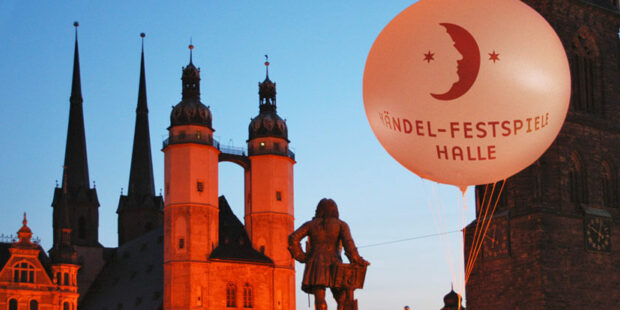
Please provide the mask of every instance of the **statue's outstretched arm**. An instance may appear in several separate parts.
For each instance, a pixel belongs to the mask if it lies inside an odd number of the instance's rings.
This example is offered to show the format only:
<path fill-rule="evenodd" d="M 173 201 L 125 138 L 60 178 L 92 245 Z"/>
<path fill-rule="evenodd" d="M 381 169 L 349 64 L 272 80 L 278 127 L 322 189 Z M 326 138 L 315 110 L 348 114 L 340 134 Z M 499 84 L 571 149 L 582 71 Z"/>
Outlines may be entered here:
<path fill-rule="evenodd" d="M 306 222 L 289 236 L 288 243 L 288 249 L 291 254 L 293 258 L 300 262 L 305 263 L 308 256 L 304 252 L 301 246 L 301 241 L 304 237 L 308 235 L 309 227 L 310 222 Z"/>
<path fill-rule="evenodd" d="M 345 254 L 348 258 L 350 262 L 355 264 L 362 265 L 370 265 L 370 263 L 363 259 L 359 254 L 356 247 L 352 237 L 350 231 L 348 224 L 344 222 L 341 222 L 340 239 L 341 237 L 342 244 L 345 250 Z"/>

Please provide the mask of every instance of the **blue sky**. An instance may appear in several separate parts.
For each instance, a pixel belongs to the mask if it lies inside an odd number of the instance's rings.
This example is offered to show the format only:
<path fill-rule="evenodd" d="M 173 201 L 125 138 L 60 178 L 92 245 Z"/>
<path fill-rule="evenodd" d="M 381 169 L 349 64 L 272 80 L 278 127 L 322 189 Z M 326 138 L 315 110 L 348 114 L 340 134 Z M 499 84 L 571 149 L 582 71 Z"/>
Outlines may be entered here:
<path fill-rule="evenodd" d="M 181 67 L 188 63 L 188 45 L 191 37 L 194 45 L 194 63 L 202 69 L 202 101 L 211 107 L 216 138 L 224 145 L 244 146 L 250 119 L 258 114 L 257 82 L 264 80 L 264 54 L 269 54 L 271 79 L 277 83 L 279 115 L 287 120 L 292 149 L 296 153 L 295 178 L 295 227 L 311 218 L 317 203 L 323 197 L 334 198 L 339 205 L 341 218 L 349 223 L 362 256 L 371 262 L 364 290 L 356 292 L 362 309 L 401 309 L 405 304 L 417 309 L 439 309 L 454 277 L 452 269 L 462 269 L 461 234 L 457 233 L 374 246 L 367 245 L 458 230 L 473 219 L 471 188 L 466 199 L 470 208 L 464 212 L 457 188 L 424 181 L 398 164 L 381 147 L 368 125 L 362 102 L 362 79 L 366 56 L 376 36 L 393 17 L 410 5 L 412 1 L 170 1 L 30 2 L 9 0 L 0 2 L 0 92 L 4 101 L 0 105 L 0 170 L 3 175 L 0 179 L 0 233 L 13 234 L 20 228 L 22 212 L 28 212 L 29 224 L 47 250 L 51 245 L 51 202 L 55 181 L 62 179 L 73 57 L 74 21 L 80 21 L 79 37 L 87 146 L 91 181 L 95 181 L 100 202 L 100 241 L 105 247 L 117 246 L 116 210 L 121 189 L 127 187 L 135 117 L 139 68 L 140 32 L 146 32 L 145 49 L 148 100 L 156 189 L 162 188 L 163 164 L 162 141 L 167 134 L 171 106 L 179 102 Z M 237 216 L 242 218 L 242 168 L 223 162 L 220 166 L 220 193 L 226 195 Z M 297 309 L 308 309 L 307 297 L 298 289 Z"/>

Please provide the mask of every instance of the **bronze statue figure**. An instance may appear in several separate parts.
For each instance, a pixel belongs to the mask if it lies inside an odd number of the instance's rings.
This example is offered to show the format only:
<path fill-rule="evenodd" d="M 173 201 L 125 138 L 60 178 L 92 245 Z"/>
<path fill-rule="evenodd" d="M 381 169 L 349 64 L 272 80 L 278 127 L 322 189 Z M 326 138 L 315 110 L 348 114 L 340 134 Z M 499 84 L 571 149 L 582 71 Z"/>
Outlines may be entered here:
<path fill-rule="evenodd" d="M 357 310 L 357 302 L 353 297 L 353 289 L 362 288 L 367 267 L 370 263 L 365 260 L 358 254 L 348 226 L 344 221 L 340 220 L 336 203 L 331 199 L 324 198 L 318 204 L 314 218 L 304 224 L 289 236 L 289 250 L 295 259 L 306 264 L 302 282 L 302 290 L 315 296 L 315 310 L 327 310 L 325 298 L 326 287 L 330 288 L 334 297 L 338 304 L 338 310 Z M 351 264 L 343 264 L 340 251 L 343 247 Z M 300 242 L 306 235 L 308 239 L 305 253 L 302 248 Z"/>

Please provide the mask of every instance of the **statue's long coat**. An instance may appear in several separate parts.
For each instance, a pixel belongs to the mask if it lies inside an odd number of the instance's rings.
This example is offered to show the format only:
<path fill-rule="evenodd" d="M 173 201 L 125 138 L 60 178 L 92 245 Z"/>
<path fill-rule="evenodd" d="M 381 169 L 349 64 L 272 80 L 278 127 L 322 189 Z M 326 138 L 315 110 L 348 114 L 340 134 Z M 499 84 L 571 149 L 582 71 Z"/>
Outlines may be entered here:
<path fill-rule="evenodd" d="M 308 293 L 313 293 L 313 287 L 330 287 L 333 279 L 332 266 L 343 261 L 340 254 L 342 244 L 345 250 L 345 253 L 351 262 L 358 262 L 363 261 L 358 253 L 352 238 L 348 225 L 337 218 L 316 218 L 305 223 L 292 234 L 289 237 L 289 249 L 295 259 L 306 264 L 302 284 L 302 290 Z M 304 254 L 300 242 L 306 235 L 309 239 L 309 246 Z"/>

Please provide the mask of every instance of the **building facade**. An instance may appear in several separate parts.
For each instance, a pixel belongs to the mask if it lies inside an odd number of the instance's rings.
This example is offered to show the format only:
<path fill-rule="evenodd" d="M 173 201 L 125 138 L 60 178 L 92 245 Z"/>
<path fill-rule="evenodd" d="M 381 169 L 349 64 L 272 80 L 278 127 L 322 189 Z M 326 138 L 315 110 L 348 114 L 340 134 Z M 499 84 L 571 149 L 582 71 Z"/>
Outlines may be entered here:
<path fill-rule="evenodd" d="M 526 0 L 525 2 L 545 17 L 560 37 L 568 56 L 572 79 L 572 96 L 566 121 L 557 139 L 542 157 L 530 167 L 506 180 L 499 202 L 466 287 L 467 307 L 471 309 L 605 309 L 617 307 L 620 303 L 620 295 L 617 290 L 620 285 L 620 203 L 618 191 L 618 170 L 620 166 L 620 101 L 620 41 L 619 37 L 620 17 L 618 1 L 612 0 Z M 491 187 L 480 186 L 476 188 L 478 206 L 484 201 L 496 200 L 501 185 L 500 181 L 491 198 Z M 478 218 L 466 228 L 465 258 L 471 252 L 476 225 L 483 221 Z"/>
<path fill-rule="evenodd" d="M 200 69 L 193 64 L 191 46 L 189 63 L 182 71 L 182 100 L 171 110 L 169 136 L 163 144 L 165 163 L 165 197 L 155 195 L 148 118 L 144 51 L 142 47 L 135 129 L 128 192 L 120 196 L 117 212 L 119 247 L 106 249 L 98 241 L 98 201 L 96 189 L 89 181 L 82 103 L 77 26 L 76 33 L 69 122 L 62 184 L 56 186 L 52 203 L 54 240 L 48 256 L 36 243 L 31 242 L 32 233 L 24 221 L 17 240 L 0 243 L 0 309 L 62 310 L 89 309 L 105 310 L 136 309 L 264 309 L 295 310 L 294 262 L 287 249 L 287 238 L 294 230 L 293 175 L 294 155 L 289 149 L 287 124 L 276 112 L 276 84 L 267 77 L 259 85 L 259 114 L 250 122 L 247 151 L 222 148 L 213 137 L 212 113 L 200 100 Z M 223 161 L 234 162 L 245 169 L 245 224 L 233 213 L 225 198 L 218 195 L 218 164 Z"/>

